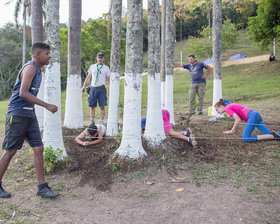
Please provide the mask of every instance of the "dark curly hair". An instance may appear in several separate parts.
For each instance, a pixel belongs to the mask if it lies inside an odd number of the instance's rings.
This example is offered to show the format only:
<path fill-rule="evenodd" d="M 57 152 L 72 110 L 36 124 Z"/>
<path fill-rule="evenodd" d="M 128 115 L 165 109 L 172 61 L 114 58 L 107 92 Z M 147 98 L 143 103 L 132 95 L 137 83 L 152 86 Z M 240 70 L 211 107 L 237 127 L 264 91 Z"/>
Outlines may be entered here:
<path fill-rule="evenodd" d="M 92 135 L 96 134 L 98 129 L 96 125 L 94 124 L 96 123 L 92 123 L 86 128 L 86 132 L 90 135 L 92 136 Z"/>

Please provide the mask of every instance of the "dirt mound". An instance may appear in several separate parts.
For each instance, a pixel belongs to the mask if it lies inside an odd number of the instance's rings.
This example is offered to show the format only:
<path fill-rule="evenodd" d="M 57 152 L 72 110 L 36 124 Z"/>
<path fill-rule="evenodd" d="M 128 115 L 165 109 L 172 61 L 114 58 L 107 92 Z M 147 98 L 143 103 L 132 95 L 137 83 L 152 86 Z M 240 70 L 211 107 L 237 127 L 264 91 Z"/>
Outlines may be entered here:
<path fill-rule="evenodd" d="M 241 139 L 243 128 L 239 128 L 237 135 L 222 135 L 223 131 L 228 130 L 232 127 L 232 120 L 224 119 L 217 122 L 211 122 L 203 120 L 192 121 L 190 126 L 195 136 L 198 144 L 196 148 L 192 148 L 189 143 L 175 138 L 169 137 L 157 148 L 153 148 L 149 147 L 143 138 L 143 146 L 148 155 L 143 162 L 143 166 L 137 168 L 144 169 L 151 165 L 162 170 L 163 166 L 172 177 L 177 174 L 176 168 L 179 160 L 189 157 L 191 152 L 195 159 L 209 163 L 215 163 L 221 161 L 241 165 L 253 163 L 260 158 L 259 149 L 268 145 L 266 141 L 256 143 L 244 144 Z M 70 170 L 80 172 L 81 178 L 80 185 L 90 182 L 98 190 L 103 191 L 110 190 L 113 180 L 114 175 L 113 170 L 117 169 L 108 164 L 113 153 L 117 149 L 118 144 L 114 138 L 105 138 L 102 143 L 85 147 L 78 145 L 74 142 L 75 138 L 83 129 L 73 130 L 64 128 L 63 131 L 64 136 L 69 136 L 65 138 L 65 146 L 70 157 L 75 161 Z M 177 125 L 173 128 L 178 131 L 183 131 L 186 127 L 181 125 Z M 273 129 L 273 127 L 278 128 L 280 124 L 280 123 L 267 124 Z"/>

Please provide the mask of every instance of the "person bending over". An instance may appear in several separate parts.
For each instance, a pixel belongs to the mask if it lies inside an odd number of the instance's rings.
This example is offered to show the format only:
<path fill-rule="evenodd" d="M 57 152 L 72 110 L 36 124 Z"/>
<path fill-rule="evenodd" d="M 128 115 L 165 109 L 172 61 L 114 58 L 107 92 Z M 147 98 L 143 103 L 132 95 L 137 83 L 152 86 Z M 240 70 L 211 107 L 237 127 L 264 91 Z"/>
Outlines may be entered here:
<path fill-rule="evenodd" d="M 261 115 L 259 113 L 244 106 L 239 104 L 227 104 L 221 99 L 214 106 L 216 110 L 219 114 L 223 114 L 225 111 L 231 118 L 232 116 L 235 120 L 234 124 L 231 130 L 225 131 L 222 133 L 227 134 L 232 134 L 236 133 L 236 131 L 240 122 L 242 121 L 246 122 L 246 125 L 243 132 L 242 139 L 245 142 L 255 142 L 257 141 L 271 139 L 280 140 L 280 132 L 270 131 L 264 123 L 263 123 Z M 252 135 L 252 131 L 256 128 L 263 134 L 261 135 Z"/>
<path fill-rule="evenodd" d="M 166 136 L 170 136 L 175 137 L 188 142 L 190 143 L 192 147 L 197 145 L 197 143 L 193 134 L 192 133 L 190 128 L 185 128 L 187 129 L 183 132 L 179 132 L 175 131 L 170 123 L 170 115 L 168 111 L 164 109 L 163 108 L 162 113 L 163 121 L 165 134 Z M 146 118 L 142 118 L 141 123 L 142 133 L 144 133 L 146 124 Z"/>
<path fill-rule="evenodd" d="M 75 138 L 75 142 L 80 145 L 85 146 L 101 143 L 106 134 L 106 128 L 104 125 L 100 124 L 91 123 L 86 129 Z"/>

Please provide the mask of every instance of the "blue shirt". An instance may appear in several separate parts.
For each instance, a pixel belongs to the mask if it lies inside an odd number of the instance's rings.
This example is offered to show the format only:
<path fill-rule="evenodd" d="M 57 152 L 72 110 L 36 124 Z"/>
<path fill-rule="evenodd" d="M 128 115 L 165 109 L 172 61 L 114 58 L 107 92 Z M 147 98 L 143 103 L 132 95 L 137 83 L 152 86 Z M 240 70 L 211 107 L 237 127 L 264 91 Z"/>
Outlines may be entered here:
<path fill-rule="evenodd" d="M 202 76 L 204 75 L 203 68 L 207 69 L 208 67 L 207 65 L 201 62 L 196 62 L 192 65 L 193 64 L 185 64 L 183 65 L 184 69 L 188 69 L 190 72 L 192 83 L 193 84 L 205 83 L 206 81 L 206 79 L 203 79 Z"/>
<path fill-rule="evenodd" d="M 32 103 L 27 101 L 19 96 L 20 89 L 21 85 L 20 75 L 24 67 L 28 65 L 32 65 L 36 68 L 36 72 L 31 83 L 29 91 L 32 95 L 37 96 L 39 89 L 41 84 L 42 76 L 41 70 L 38 70 L 33 61 L 29 61 L 29 62 L 25 64 L 19 72 L 15 84 L 13 88 L 12 95 L 10 99 L 7 111 L 7 114 L 25 116 L 33 116 L 35 115 L 34 110 L 34 104 Z"/>

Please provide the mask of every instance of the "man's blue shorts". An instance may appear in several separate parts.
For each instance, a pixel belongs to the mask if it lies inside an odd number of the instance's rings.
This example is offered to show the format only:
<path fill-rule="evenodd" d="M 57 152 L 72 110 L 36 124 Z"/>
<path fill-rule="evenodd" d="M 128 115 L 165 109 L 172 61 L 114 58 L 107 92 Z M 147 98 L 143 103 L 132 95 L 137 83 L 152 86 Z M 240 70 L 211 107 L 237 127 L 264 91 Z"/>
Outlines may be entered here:
<path fill-rule="evenodd" d="M 92 87 L 90 88 L 90 92 L 88 98 L 88 103 L 89 107 L 97 107 L 97 100 L 100 107 L 108 105 L 107 104 L 107 95 L 105 85 L 98 87 Z"/>

